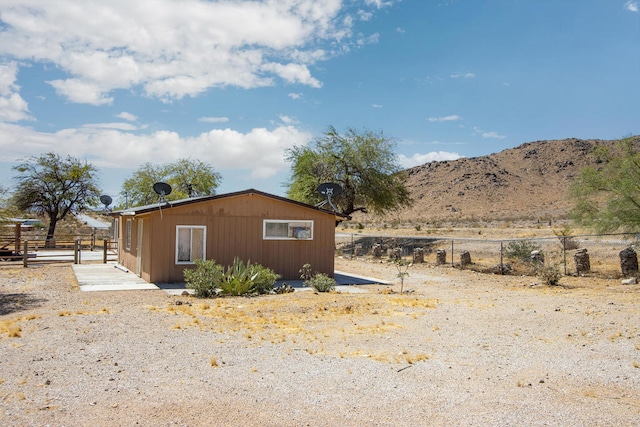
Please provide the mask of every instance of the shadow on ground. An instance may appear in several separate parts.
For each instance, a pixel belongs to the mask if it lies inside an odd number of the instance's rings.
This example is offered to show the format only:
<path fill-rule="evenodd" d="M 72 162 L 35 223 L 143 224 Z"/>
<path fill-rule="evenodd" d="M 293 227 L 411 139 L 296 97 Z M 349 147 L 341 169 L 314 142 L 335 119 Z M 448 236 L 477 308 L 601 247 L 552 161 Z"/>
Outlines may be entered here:
<path fill-rule="evenodd" d="M 37 298 L 30 294 L 24 293 L 8 293 L 10 294 L 0 293 L 0 315 L 5 315 L 41 306 L 47 299 Z"/>

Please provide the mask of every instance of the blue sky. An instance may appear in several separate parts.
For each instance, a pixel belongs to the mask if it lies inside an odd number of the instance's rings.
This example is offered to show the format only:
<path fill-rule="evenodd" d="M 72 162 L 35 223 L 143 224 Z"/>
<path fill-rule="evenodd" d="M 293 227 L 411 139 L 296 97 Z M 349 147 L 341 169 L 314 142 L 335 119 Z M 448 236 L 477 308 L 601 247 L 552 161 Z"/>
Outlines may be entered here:
<path fill-rule="evenodd" d="M 181 158 L 195 158 L 211 164 L 223 177 L 219 193 L 254 188 L 283 196 L 290 168 L 284 157 L 288 148 L 309 143 L 329 127 L 381 131 L 396 141 L 399 160 L 406 168 L 431 161 L 486 155 L 536 140 L 572 138 L 616 139 L 640 131 L 640 0 L 266 0 L 256 1 L 90 0 L 30 1 L 2 0 L 0 7 L 0 186 L 11 189 L 17 160 L 51 151 L 84 159 L 98 167 L 102 191 L 117 199 L 123 181 L 145 162 L 166 163 Z"/>

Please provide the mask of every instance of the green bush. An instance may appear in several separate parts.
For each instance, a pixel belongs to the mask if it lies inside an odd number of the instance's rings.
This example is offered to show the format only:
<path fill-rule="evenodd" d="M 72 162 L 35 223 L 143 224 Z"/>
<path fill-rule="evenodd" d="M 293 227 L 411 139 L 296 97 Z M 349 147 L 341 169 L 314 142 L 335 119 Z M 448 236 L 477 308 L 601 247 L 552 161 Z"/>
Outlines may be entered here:
<path fill-rule="evenodd" d="M 507 258 L 513 260 L 519 260 L 525 262 L 531 262 L 531 252 L 537 250 L 541 250 L 540 246 L 533 242 L 525 240 L 519 241 L 511 241 L 504 250 L 504 253 Z"/>
<path fill-rule="evenodd" d="M 562 274 L 557 266 L 541 266 L 536 269 L 536 276 L 543 281 L 545 285 L 552 286 L 558 286 L 559 282 L 562 277 Z"/>
<path fill-rule="evenodd" d="M 194 289 L 196 296 L 202 298 L 208 298 L 216 296 L 217 291 L 224 276 L 224 272 L 223 267 L 215 262 L 215 260 L 205 260 L 197 259 L 195 262 L 196 267 L 192 269 L 184 269 L 184 276 L 187 288 Z"/>
<path fill-rule="evenodd" d="M 225 269 L 213 260 L 196 260 L 196 268 L 184 271 L 186 287 L 194 290 L 197 297 L 207 298 L 214 297 L 219 293 L 237 296 L 251 293 L 264 294 L 271 292 L 276 281 L 280 277 L 274 271 L 259 264 L 245 263 L 237 257 L 233 264 Z"/>
<path fill-rule="evenodd" d="M 276 273 L 272 270 L 259 264 L 252 264 L 251 267 L 254 273 L 254 277 L 253 281 L 254 285 L 254 292 L 261 294 L 266 294 L 270 293 L 273 289 L 276 282 L 281 276 Z"/>
<path fill-rule="evenodd" d="M 329 277 L 325 274 L 321 273 L 317 273 L 310 278 L 304 281 L 304 285 L 311 287 L 318 292 L 330 292 L 334 290 L 337 283 L 334 279 Z"/>

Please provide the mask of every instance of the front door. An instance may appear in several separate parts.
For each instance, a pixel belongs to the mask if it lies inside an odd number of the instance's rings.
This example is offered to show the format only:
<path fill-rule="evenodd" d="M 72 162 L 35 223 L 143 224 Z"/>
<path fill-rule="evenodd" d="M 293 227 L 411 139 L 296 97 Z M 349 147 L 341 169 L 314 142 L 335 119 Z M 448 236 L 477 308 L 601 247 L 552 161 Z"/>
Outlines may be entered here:
<path fill-rule="evenodd" d="M 137 261 L 136 274 L 141 278 L 142 272 L 142 257 L 143 235 L 143 220 L 139 218 L 138 222 L 137 243 L 136 254 L 137 252 Z"/>

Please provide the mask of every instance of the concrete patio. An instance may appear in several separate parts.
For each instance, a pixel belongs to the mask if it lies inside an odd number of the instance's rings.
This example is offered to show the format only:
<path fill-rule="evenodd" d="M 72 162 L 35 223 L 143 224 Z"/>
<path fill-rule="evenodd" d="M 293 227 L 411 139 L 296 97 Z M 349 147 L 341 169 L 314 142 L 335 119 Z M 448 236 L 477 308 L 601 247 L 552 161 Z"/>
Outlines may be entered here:
<path fill-rule="evenodd" d="M 80 288 L 81 292 L 110 291 L 145 290 L 162 290 L 171 295 L 180 295 L 185 291 L 192 292 L 185 288 L 185 283 L 148 283 L 132 272 L 115 263 L 111 262 L 104 264 L 99 263 L 83 264 L 74 264 L 72 267 Z M 353 275 L 336 271 L 334 277 L 338 285 L 335 290 L 342 292 L 358 293 L 367 291 L 358 287 L 358 285 L 373 284 L 388 284 L 388 282 L 373 278 Z M 277 285 L 285 282 L 291 286 L 297 291 L 308 291 L 312 288 L 304 287 L 302 280 L 288 280 L 284 281 L 278 281 Z"/>

